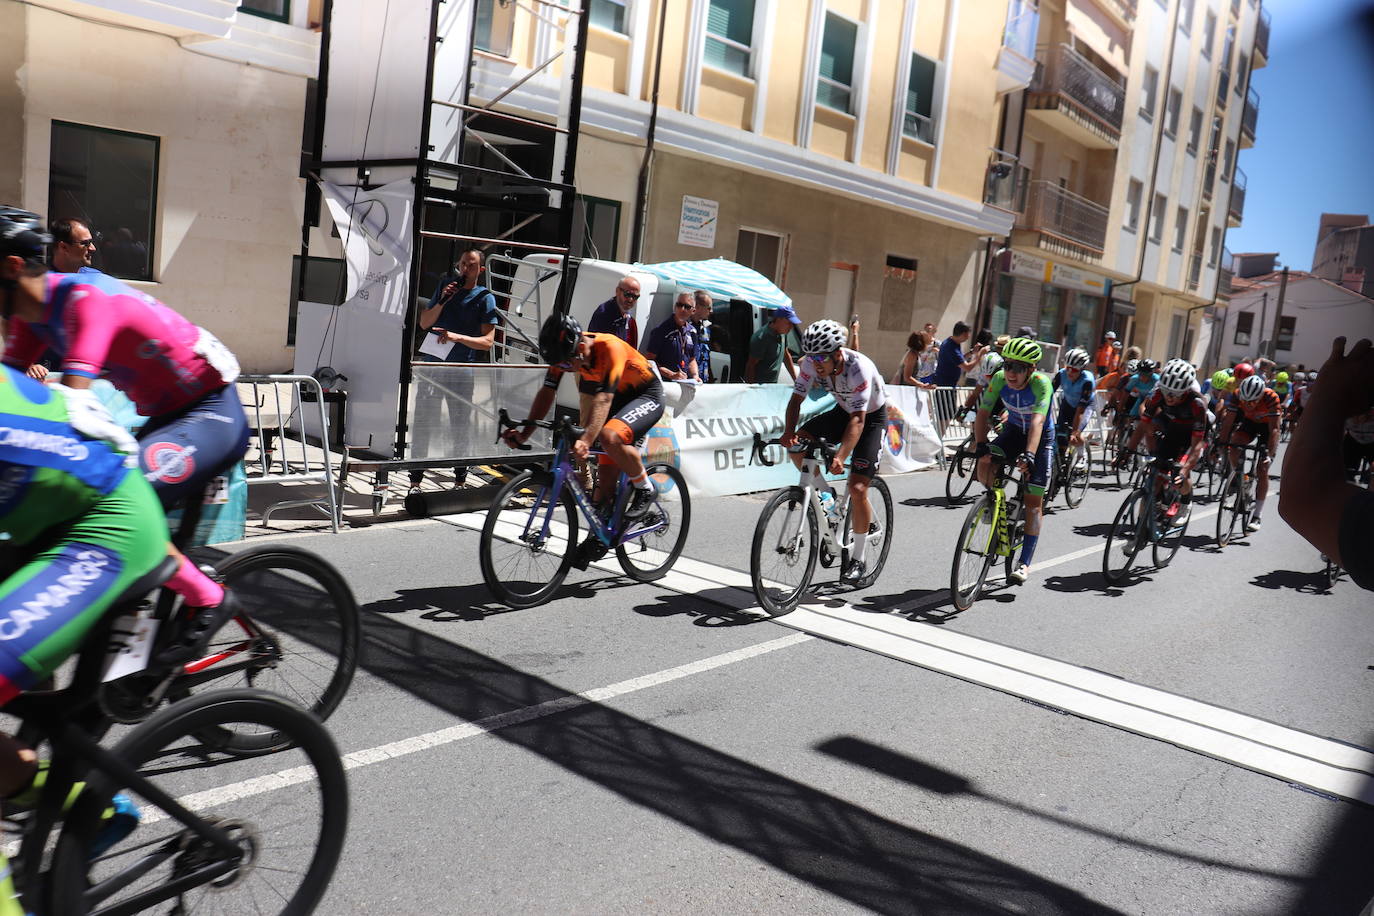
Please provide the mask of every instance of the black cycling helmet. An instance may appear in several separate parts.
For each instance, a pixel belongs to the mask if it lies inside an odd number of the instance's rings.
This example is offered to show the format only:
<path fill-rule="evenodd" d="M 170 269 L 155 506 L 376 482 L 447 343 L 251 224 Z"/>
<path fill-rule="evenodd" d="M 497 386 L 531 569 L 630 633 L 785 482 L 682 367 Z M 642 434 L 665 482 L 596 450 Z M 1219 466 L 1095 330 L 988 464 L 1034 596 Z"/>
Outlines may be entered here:
<path fill-rule="evenodd" d="M 1151 374 L 1157 372 L 1159 368 L 1159 363 L 1149 358 L 1140 360 L 1138 367 L 1138 372 L 1142 373 Z"/>
<path fill-rule="evenodd" d="M 39 215 L 29 211 L 13 207 L 0 205 L 0 257 L 15 255 L 22 257 L 27 261 L 42 261 L 46 253 L 46 246 L 52 243 L 52 236 L 47 232 Z"/>
<path fill-rule="evenodd" d="M 583 332 L 578 321 L 566 313 L 557 313 L 547 319 L 540 330 L 539 339 L 539 351 L 542 358 L 550 365 L 558 365 L 571 359 L 576 350 L 578 342 Z"/>

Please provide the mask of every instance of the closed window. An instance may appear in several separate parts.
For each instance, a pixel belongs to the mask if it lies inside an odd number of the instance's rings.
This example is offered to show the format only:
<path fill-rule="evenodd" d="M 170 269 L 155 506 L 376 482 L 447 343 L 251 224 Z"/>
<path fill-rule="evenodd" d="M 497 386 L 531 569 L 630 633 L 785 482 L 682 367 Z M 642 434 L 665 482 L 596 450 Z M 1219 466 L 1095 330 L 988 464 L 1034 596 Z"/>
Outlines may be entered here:
<path fill-rule="evenodd" d="M 1186 208 L 1178 207 L 1176 214 L 1175 236 L 1173 244 L 1173 250 L 1180 253 L 1183 249 L 1186 241 L 1186 234 L 1189 212 Z"/>
<path fill-rule="evenodd" d="M 707 65 L 746 77 L 751 76 L 754 21 L 754 0 L 710 0 L 707 17 L 707 25 L 704 54 L 704 60 Z"/>
<path fill-rule="evenodd" d="M 1231 180 L 1233 169 L 1235 153 L 1235 142 L 1228 139 L 1225 145 L 1223 164 L 1222 180 L 1227 181 Z"/>
<path fill-rule="evenodd" d="M 1145 69 L 1142 85 L 1142 98 L 1140 110 L 1140 115 L 1152 121 L 1154 116 L 1157 99 L 1159 72 L 1154 68 L 1147 65 Z"/>
<path fill-rule="evenodd" d="M 913 54 L 907 92 L 903 126 L 904 135 L 916 138 L 928 143 L 934 143 L 933 102 L 938 63 L 919 54 Z"/>
<path fill-rule="evenodd" d="M 1216 266 L 1218 262 L 1222 241 L 1222 233 L 1220 227 L 1213 227 L 1211 231 L 1211 246 L 1209 262 L 1209 266 Z"/>
<path fill-rule="evenodd" d="M 620 222 L 621 203 L 618 201 L 578 195 L 574 210 L 575 218 L 580 218 L 583 233 L 582 256 L 604 260 L 616 260 Z"/>
<path fill-rule="evenodd" d="M 1296 316 L 1281 316 L 1278 324 L 1276 343 L 1276 350 L 1292 351 L 1293 341 L 1296 323 Z"/>
<path fill-rule="evenodd" d="M 1142 183 L 1132 178 L 1129 183 L 1126 202 L 1127 216 L 1126 228 L 1133 232 L 1138 230 L 1143 189 Z"/>
<path fill-rule="evenodd" d="M 781 287 L 783 237 L 775 234 L 752 230 L 740 229 L 737 242 L 736 262 L 756 271 Z"/>
<path fill-rule="evenodd" d="M 239 9 L 244 12 L 284 22 L 288 21 L 290 16 L 290 0 L 242 0 L 239 5 Z"/>
<path fill-rule="evenodd" d="M 857 41 L 858 24 L 832 12 L 827 12 L 823 34 L 817 92 L 817 103 L 850 114 L 853 98 L 854 54 Z"/>
<path fill-rule="evenodd" d="M 626 33 L 625 21 L 626 17 L 626 0 L 590 0 L 590 24 L 622 34 Z"/>
<path fill-rule="evenodd" d="M 1205 14 L 1205 21 L 1201 51 L 1204 58 L 1211 59 L 1212 51 L 1218 20 L 1216 14 L 1209 10 Z"/>
<path fill-rule="evenodd" d="M 1190 118 L 1189 131 L 1187 143 L 1187 151 L 1191 154 L 1196 155 L 1200 141 L 1200 137 L 1203 119 L 1203 113 L 1200 108 L 1194 107 Z"/>
<path fill-rule="evenodd" d="M 1169 92 L 1166 116 L 1165 134 L 1171 138 L 1176 137 L 1180 122 L 1182 99 L 1182 92 L 1177 89 L 1171 89 Z"/>
<path fill-rule="evenodd" d="M 342 305 L 346 289 L 345 264 L 344 260 L 310 256 L 304 260 L 304 278 L 302 278 L 302 259 L 297 255 L 292 258 L 291 302 L 289 307 L 286 346 L 295 346 L 296 340 L 299 306 L 300 301 L 336 306 Z"/>
<path fill-rule="evenodd" d="M 1251 342 L 1251 337 L 1254 319 L 1253 313 L 1245 312 L 1237 314 L 1237 319 L 1236 328 L 1234 336 L 1234 344 L 1240 346 L 1249 346 Z"/>
<path fill-rule="evenodd" d="M 98 243 L 94 263 L 97 268 L 122 279 L 152 280 L 152 254 L 155 249 L 156 199 L 160 140 L 155 137 L 64 122 L 52 121 L 47 215 L 52 219 L 77 218 L 88 224 Z"/>
<path fill-rule="evenodd" d="M 1179 28 L 1185 34 L 1190 34 L 1191 30 L 1192 21 L 1195 9 L 1195 0 L 1180 0 L 1179 21 Z"/>
<path fill-rule="evenodd" d="M 1162 238 L 1166 216 L 1167 200 L 1163 194 L 1155 194 L 1154 203 L 1152 214 L 1153 218 L 1151 230 L 1150 240 L 1159 243 Z"/>
<path fill-rule="evenodd" d="M 1234 89 L 1235 93 L 1239 96 L 1244 94 L 1249 64 L 1247 55 L 1243 51 L 1238 54 L 1238 63 L 1235 76 Z"/>

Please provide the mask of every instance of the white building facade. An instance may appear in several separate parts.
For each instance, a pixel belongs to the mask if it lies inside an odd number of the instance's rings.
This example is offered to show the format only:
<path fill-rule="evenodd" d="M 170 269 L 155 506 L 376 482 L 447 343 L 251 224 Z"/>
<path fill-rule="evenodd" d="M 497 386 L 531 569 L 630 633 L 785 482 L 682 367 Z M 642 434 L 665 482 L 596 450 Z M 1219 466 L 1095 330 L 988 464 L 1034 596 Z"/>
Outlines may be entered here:
<path fill-rule="evenodd" d="M 1224 311 L 1224 328 L 1219 348 L 1221 365 L 1231 365 L 1269 352 L 1268 341 L 1275 341 L 1274 359 L 1281 366 L 1305 365 L 1309 370 L 1319 368 L 1329 355 L 1332 339 L 1344 335 L 1350 343 L 1363 338 L 1374 338 L 1374 300 L 1324 279 L 1300 272 L 1290 272 L 1281 315 L 1279 311 L 1280 272 L 1258 279 L 1251 288 L 1234 295 Z"/>

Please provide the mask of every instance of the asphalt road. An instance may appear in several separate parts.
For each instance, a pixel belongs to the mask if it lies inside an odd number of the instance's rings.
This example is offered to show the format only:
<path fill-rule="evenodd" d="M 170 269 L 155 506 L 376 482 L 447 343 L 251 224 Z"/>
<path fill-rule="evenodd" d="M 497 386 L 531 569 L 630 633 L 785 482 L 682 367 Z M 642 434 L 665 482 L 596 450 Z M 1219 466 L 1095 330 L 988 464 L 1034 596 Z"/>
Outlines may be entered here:
<path fill-rule="evenodd" d="M 942 476 L 929 472 L 889 479 L 897 506 L 895 542 L 884 573 L 868 591 L 839 590 L 827 570 L 811 604 L 775 622 L 757 617 L 739 586 L 761 496 L 697 500 L 685 559 L 663 584 L 635 585 L 608 567 L 574 574 L 549 605 L 516 612 L 492 603 L 477 565 L 478 515 L 291 538 L 331 559 L 348 576 L 364 609 L 364 650 L 356 683 L 329 725 L 351 766 L 352 815 L 344 858 L 321 913 L 925 913 L 1354 914 L 1374 893 L 1370 751 L 1374 744 L 1374 601 L 1347 580 L 1326 592 L 1317 555 L 1268 508 L 1263 530 L 1219 552 L 1210 544 L 1214 521 L 1202 505 L 1174 564 L 1117 588 L 1104 587 L 1101 547 L 1123 491 L 1095 486 L 1081 508 L 1048 516 L 1029 584 L 998 588 L 961 614 L 946 596 L 953 545 L 965 509 L 944 507 Z"/>

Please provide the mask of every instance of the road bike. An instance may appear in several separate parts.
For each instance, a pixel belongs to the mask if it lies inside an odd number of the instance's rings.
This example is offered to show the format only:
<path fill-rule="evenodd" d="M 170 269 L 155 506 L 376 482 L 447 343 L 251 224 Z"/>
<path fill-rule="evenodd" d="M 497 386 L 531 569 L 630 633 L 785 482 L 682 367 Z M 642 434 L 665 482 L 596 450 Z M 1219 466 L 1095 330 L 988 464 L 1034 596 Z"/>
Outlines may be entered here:
<path fill-rule="evenodd" d="M 981 595 L 990 567 L 1000 558 L 1005 564 L 1004 574 L 1009 580 L 1024 537 L 1025 506 L 1024 501 L 1025 474 L 1013 462 L 993 456 L 993 481 L 971 507 L 963 523 L 957 542 L 952 564 L 950 589 L 955 607 L 961 611 L 967 610 Z M 1015 485 L 1009 495 L 1006 486 L 1009 481 Z"/>
<path fill-rule="evenodd" d="M 170 558 L 127 590 L 89 630 L 63 688 L 25 693 L 9 703 L 4 712 L 19 719 L 18 738 L 39 752 L 44 780 L 27 806 L 6 802 L 6 829 L 17 835 L 18 854 L 12 859 L 14 882 L 28 911 L 58 915 L 198 912 L 203 907 L 229 912 L 311 913 L 323 896 L 341 855 L 348 819 L 348 793 L 343 765 L 331 736 L 314 716 L 279 695 L 252 689 L 209 691 L 176 701 L 125 733 L 112 748 L 100 745 L 114 722 L 99 702 L 101 683 L 137 678 L 156 641 L 144 628 L 149 606 L 142 598 L 174 573 L 179 562 Z M 269 760 L 226 748 L 225 737 L 246 733 L 284 735 L 283 748 Z M 132 826 L 131 804 L 141 809 L 137 826 Z"/>
<path fill-rule="evenodd" d="M 1117 487 L 1135 487 L 1138 481 L 1137 474 L 1141 465 L 1142 453 L 1137 450 L 1128 449 L 1127 446 L 1134 434 L 1138 423 L 1138 419 L 1130 418 L 1121 429 L 1117 447 L 1117 458 L 1111 466 Z"/>
<path fill-rule="evenodd" d="M 626 576 L 645 583 L 665 576 L 682 553 L 690 526 L 691 506 L 685 479 L 673 465 L 658 463 L 645 466 L 658 497 L 647 513 L 636 520 L 623 518 L 632 488 L 625 474 L 618 473 L 613 498 L 607 506 L 595 507 L 571 458 L 571 443 L 586 431 L 568 419 L 512 421 L 505 409 L 500 409 L 498 433 L 531 424 L 554 432 L 556 451 L 550 467 L 523 471 L 504 484 L 494 498 L 481 532 L 478 555 L 484 580 L 497 599 L 511 607 L 526 608 L 546 602 L 559 586 L 576 560 L 584 567 L 613 549 Z M 577 545 L 579 512 L 591 535 L 585 544 Z"/>
<path fill-rule="evenodd" d="M 1256 488 L 1262 462 L 1268 453 L 1267 442 L 1259 442 L 1245 445 L 1227 444 L 1223 448 L 1244 451 L 1238 465 L 1229 468 L 1225 482 L 1221 489 L 1216 528 L 1216 542 L 1219 547 L 1226 547 L 1233 538 L 1243 537 L 1252 521 Z"/>
<path fill-rule="evenodd" d="M 836 446 L 821 439 L 802 437 L 787 452 L 803 456 L 798 484 L 777 490 L 767 501 L 755 526 L 750 555 L 751 582 L 760 606 L 775 617 L 793 610 L 811 583 L 817 562 L 829 569 L 838 557 L 841 571 L 848 566 L 853 542 L 852 524 L 847 485 L 836 490 L 822 472 L 834 458 Z M 894 511 L 890 491 L 885 481 L 876 475 L 870 479 L 867 490 L 871 516 L 865 551 L 866 571 L 861 578 L 849 583 L 855 589 L 870 587 L 879 577 L 890 549 Z M 755 432 L 751 459 L 769 467 L 777 463 L 767 454 L 767 447 L 781 444 L 779 439 L 765 440 Z"/>
<path fill-rule="evenodd" d="M 1081 503 L 1091 482 L 1093 457 L 1091 447 L 1085 439 L 1078 445 L 1069 444 L 1069 436 L 1065 435 L 1056 440 L 1051 467 L 1051 474 L 1044 500 L 1046 507 L 1061 491 L 1068 508 L 1077 508 Z"/>
<path fill-rule="evenodd" d="M 1169 565 L 1181 545 L 1191 514 L 1181 502 L 1181 494 L 1173 482 L 1178 469 L 1176 462 L 1147 457 L 1142 460 L 1142 478 L 1123 501 L 1112 523 L 1103 557 L 1103 574 L 1109 585 L 1115 585 L 1131 574 L 1137 557 L 1147 545 L 1151 547 L 1154 568 L 1161 569 Z"/>
<path fill-rule="evenodd" d="M 947 501 L 952 505 L 963 501 L 972 485 L 976 475 L 976 467 L 974 433 L 971 431 L 956 448 L 954 454 L 947 459 L 947 471 L 945 489 Z M 1002 422 L 1000 416 L 992 418 L 990 422 L 989 436 L 994 438 L 1001 432 Z"/>

